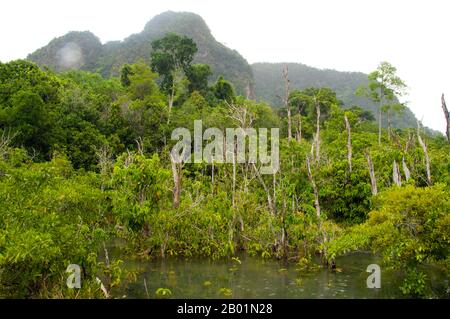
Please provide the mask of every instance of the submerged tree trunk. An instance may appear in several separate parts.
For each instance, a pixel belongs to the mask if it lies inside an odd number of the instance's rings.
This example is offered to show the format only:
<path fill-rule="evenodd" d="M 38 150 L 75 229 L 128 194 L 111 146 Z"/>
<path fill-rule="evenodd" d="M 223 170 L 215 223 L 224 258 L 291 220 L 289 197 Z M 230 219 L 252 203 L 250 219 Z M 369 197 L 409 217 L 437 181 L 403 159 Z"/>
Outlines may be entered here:
<path fill-rule="evenodd" d="M 444 94 L 442 94 L 441 100 L 442 104 L 442 108 L 445 116 L 446 122 L 446 135 L 447 141 L 450 141 L 450 117 L 449 112 L 447 108 L 444 96 Z"/>
<path fill-rule="evenodd" d="M 350 125 L 348 119 L 346 115 L 344 115 L 344 117 L 347 133 L 347 156 L 349 168 L 349 171 L 351 174 L 352 170 L 352 154 L 351 135 L 351 130 Z"/>
<path fill-rule="evenodd" d="M 372 195 L 376 196 L 378 192 L 377 189 L 376 177 L 375 176 L 373 163 L 369 152 L 365 150 L 364 154 L 366 158 L 368 165 L 369 172 L 370 176 L 371 185 Z"/>
<path fill-rule="evenodd" d="M 430 161 L 427 149 L 427 145 L 425 143 L 422 139 L 420 135 L 420 125 L 418 121 L 417 126 L 418 124 L 417 133 L 418 137 L 418 141 L 421 146 L 424 153 L 425 159 L 426 169 L 427 179 L 427 183 L 428 185 L 432 185 L 431 176 Z"/>

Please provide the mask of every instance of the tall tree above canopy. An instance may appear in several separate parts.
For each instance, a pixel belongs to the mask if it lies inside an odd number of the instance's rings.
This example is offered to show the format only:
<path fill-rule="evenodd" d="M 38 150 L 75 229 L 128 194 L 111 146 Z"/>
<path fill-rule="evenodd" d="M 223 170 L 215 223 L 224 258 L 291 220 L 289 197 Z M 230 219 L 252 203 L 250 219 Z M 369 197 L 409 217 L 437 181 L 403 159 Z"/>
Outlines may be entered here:
<path fill-rule="evenodd" d="M 163 37 L 152 42 L 151 64 L 152 70 L 158 73 L 162 76 L 161 89 L 169 94 L 169 119 L 176 91 L 176 86 L 181 80 L 183 76 L 183 73 L 186 74 L 192 62 L 194 56 L 197 51 L 197 46 L 193 40 L 185 36 L 180 36 L 173 33 L 168 33 Z"/>
<path fill-rule="evenodd" d="M 221 76 L 220 76 L 217 81 L 213 87 L 213 91 L 216 98 L 222 100 L 226 101 L 229 103 L 233 102 L 235 98 L 235 91 L 233 86 L 230 82 L 226 80 Z"/>
<path fill-rule="evenodd" d="M 206 64 L 195 64 L 188 67 L 186 71 L 186 75 L 189 81 L 188 89 L 191 94 L 194 91 L 198 91 L 202 93 L 206 92 L 208 88 L 208 77 L 212 75 L 212 72 L 210 66 Z"/>
<path fill-rule="evenodd" d="M 62 86 L 61 82 L 53 73 L 43 71 L 34 63 L 22 60 L 18 60 L 7 63 L 0 63 L 0 132 L 10 130 L 17 135 L 15 139 L 15 144 L 37 152 L 39 158 L 48 158 L 51 156 L 50 151 L 50 146 L 54 141 L 57 136 L 54 131 L 54 125 L 55 107 L 60 103 L 60 90 Z"/>
<path fill-rule="evenodd" d="M 357 95 L 364 95 L 368 97 L 373 101 L 379 104 L 379 116 L 378 114 L 379 128 L 378 141 L 381 145 L 381 134 L 382 112 L 386 112 L 388 116 L 388 121 L 390 121 L 389 113 L 393 110 L 395 111 L 403 109 L 396 101 L 397 96 L 401 96 L 405 93 L 406 85 L 401 78 L 396 75 L 397 69 L 388 62 L 381 62 L 376 70 L 370 73 L 368 77 L 369 82 L 368 87 L 362 87 L 357 90 Z"/>

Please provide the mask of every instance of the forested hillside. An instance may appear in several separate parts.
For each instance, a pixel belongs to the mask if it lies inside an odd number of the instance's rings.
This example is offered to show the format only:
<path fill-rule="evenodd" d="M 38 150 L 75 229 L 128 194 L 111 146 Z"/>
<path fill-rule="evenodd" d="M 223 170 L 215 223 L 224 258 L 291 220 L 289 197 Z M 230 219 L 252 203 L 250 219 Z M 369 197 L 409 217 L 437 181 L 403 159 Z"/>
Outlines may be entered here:
<path fill-rule="evenodd" d="M 193 38 L 199 48 L 194 61 L 209 64 L 213 70 L 213 80 L 221 75 L 232 81 L 240 94 L 245 94 L 247 87 L 251 90 L 253 83 L 252 70 L 246 60 L 236 51 L 230 49 L 215 40 L 203 19 L 194 13 L 180 12 L 176 13 L 169 11 L 156 16 L 147 23 L 143 31 L 132 35 L 122 41 L 109 42 L 102 45 L 96 36 L 89 32 L 72 32 L 53 40 L 46 46 L 29 55 L 28 59 L 42 65 L 46 65 L 56 71 L 71 69 L 80 69 L 99 73 L 105 76 L 118 75 L 123 64 L 136 62 L 141 59 L 146 63 L 150 62 L 151 42 L 169 32 L 185 35 Z"/>
<path fill-rule="evenodd" d="M 109 42 L 103 45 L 96 36 L 89 32 L 72 32 L 53 40 L 46 46 L 29 55 L 28 59 L 37 63 L 42 66 L 46 65 L 57 72 L 70 69 L 79 69 L 99 73 L 106 77 L 119 74 L 123 64 L 136 62 L 141 59 L 146 63 L 150 63 L 151 42 L 169 32 L 188 36 L 196 42 L 198 49 L 194 59 L 195 62 L 208 64 L 212 68 L 213 75 L 209 80 L 216 80 L 219 76 L 223 76 L 234 84 L 237 93 L 264 101 L 276 107 L 283 105 L 280 98 L 283 91 L 282 69 L 288 64 L 292 89 L 302 89 L 310 87 L 328 87 L 336 91 L 338 98 L 343 102 L 345 107 L 359 106 L 376 114 L 377 104 L 364 97 L 355 96 L 355 91 L 362 85 L 367 84 L 367 75 L 356 72 L 343 72 L 332 70 L 323 70 L 296 63 L 256 63 L 250 66 L 247 62 L 237 51 L 229 49 L 214 38 L 204 20 L 196 14 L 184 12 L 173 12 L 169 11 L 156 16 L 146 24 L 143 31 L 132 35 L 122 41 Z M 416 126 L 416 117 L 407 107 L 403 112 L 394 114 L 392 118 L 392 126 L 401 128 Z M 387 123 L 383 121 L 382 125 L 387 127 Z"/>
<path fill-rule="evenodd" d="M 295 269 L 297 279 L 284 285 L 302 287 L 302 280 L 323 270 L 328 278 L 349 275 L 338 259 L 353 252 L 371 252 L 383 268 L 383 276 L 389 274 L 400 283 L 394 288 L 401 296 L 441 298 L 449 296 L 450 244 L 450 145 L 448 137 L 429 135 L 418 122 L 414 128 L 394 128 L 393 115 L 405 110 L 397 98 L 406 85 L 397 75 L 394 65 L 383 62 L 365 78 L 362 74 L 343 74 L 333 71 L 319 71 L 299 65 L 271 66 L 264 72 L 282 74 L 271 89 L 283 102 L 273 104 L 254 99 L 235 88 L 236 76 L 249 75 L 251 70 L 240 73 L 245 60 L 217 44 L 215 51 L 209 31 L 197 38 L 172 33 L 165 17 L 175 14 L 178 27 L 189 30 L 193 15 L 166 13 L 152 20 L 141 34 L 129 38 L 123 43 L 140 45 L 108 44 L 102 47 L 91 33 L 74 33 L 67 35 L 74 45 L 59 39 L 30 57 L 55 68 L 45 68 L 29 60 L 18 60 L 0 64 L 0 298 L 123 298 L 122 290 L 141 279 L 142 269 L 128 267 L 138 260 L 149 262 L 171 258 L 229 262 L 224 269 L 231 276 L 241 277 L 241 260 L 247 256 L 261 260 L 281 260 L 284 266 L 276 273 L 285 273 L 288 267 Z M 359 80 L 363 86 L 358 93 L 379 102 L 374 113 L 381 114 L 387 126 L 370 112 L 357 105 L 342 105 Z M 167 277 L 166 285 L 148 293 L 146 278 L 138 283 L 148 297 L 170 297 L 178 276 L 168 267 L 160 277 Z M 192 281 L 189 285 L 197 285 L 210 296 L 233 297 L 232 286 L 214 286 L 220 278 L 203 278 L 200 283 Z M 79 266 L 82 285 L 75 289 L 66 284 L 68 265 Z M 231 64 L 228 79 L 212 72 L 221 60 L 218 52 L 225 52 Z M 304 76 L 316 81 L 306 88 L 300 80 Z M 333 82 L 342 76 L 347 80 L 338 85 Z M 266 85 L 260 94 L 268 94 L 271 88 Z M 87 71 L 93 66 L 104 74 Z M 272 170 L 262 170 L 271 160 Z M 212 64 L 198 63 L 211 58 Z M 365 266 L 357 276 L 366 275 Z M 92 59 L 99 51 L 102 59 Z M 132 62 L 143 55 L 146 59 Z"/>
<path fill-rule="evenodd" d="M 360 86 L 367 85 L 367 74 L 359 72 L 343 72 L 327 69 L 319 69 L 298 63 L 253 63 L 252 67 L 254 78 L 254 91 L 255 95 L 259 100 L 263 100 L 273 105 L 282 105 L 281 97 L 284 89 L 283 84 L 282 71 L 285 66 L 288 66 L 290 83 L 293 89 L 304 89 L 310 87 L 328 87 L 336 91 L 338 97 L 344 104 L 345 109 L 354 106 L 359 106 L 366 110 L 371 111 L 375 116 L 377 113 L 378 105 L 365 97 L 355 95 L 355 93 Z M 395 114 L 392 119 L 394 127 L 404 128 L 416 126 L 416 118 L 408 107 L 403 112 Z M 387 122 L 383 122 L 383 126 L 387 126 Z"/>

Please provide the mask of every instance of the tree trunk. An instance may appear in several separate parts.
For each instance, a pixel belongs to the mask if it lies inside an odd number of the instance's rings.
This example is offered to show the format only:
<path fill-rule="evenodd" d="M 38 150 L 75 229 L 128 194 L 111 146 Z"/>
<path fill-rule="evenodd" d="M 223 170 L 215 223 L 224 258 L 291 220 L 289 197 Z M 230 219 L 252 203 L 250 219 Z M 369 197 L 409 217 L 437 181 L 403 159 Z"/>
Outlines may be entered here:
<path fill-rule="evenodd" d="M 285 94 L 284 101 L 285 107 L 287 111 L 288 121 L 288 141 L 290 142 L 292 138 L 292 128 L 291 113 L 291 109 L 289 103 L 289 83 L 288 72 L 288 68 L 286 65 L 283 70 L 283 75 L 285 87 Z"/>
<path fill-rule="evenodd" d="M 371 184 L 372 195 L 374 196 L 378 194 L 377 187 L 376 178 L 375 176 L 373 163 L 369 152 L 367 151 L 365 151 L 364 155 L 365 155 L 368 165 L 369 172 L 370 176 Z"/>
<path fill-rule="evenodd" d="M 267 196 L 267 198 L 269 209 L 272 215 L 275 216 L 276 214 L 276 209 L 270 193 L 270 191 L 262 178 L 255 164 L 253 162 L 252 165 L 255 171 L 256 175 L 262 186 Z"/>
<path fill-rule="evenodd" d="M 170 122 L 171 112 L 173 105 L 175 93 L 175 84 L 172 84 L 171 92 L 170 93 L 168 99 L 168 115 L 167 124 L 171 123 Z"/>
<path fill-rule="evenodd" d="M 314 199 L 314 203 L 316 210 L 316 214 L 319 220 L 319 224 L 320 222 L 321 212 L 317 186 L 312 175 L 311 167 L 310 162 L 309 156 L 306 156 L 306 161 L 307 167 L 308 177 L 312 186 L 315 200 Z"/>
<path fill-rule="evenodd" d="M 173 194 L 173 208 L 178 208 L 180 203 L 181 187 L 181 163 L 179 164 L 180 168 L 177 167 L 177 164 L 171 153 L 170 154 L 171 163 L 173 178 L 174 183 Z"/>
<path fill-rule="evenodd" d="M 387 116 L 388 128 L 388 139 L 391 140 L 391 120 L 390 111 L 388 108 L 387 112 Z"/>
<path fill-rule="evenodd" d="M 344 115 L 344 117 L 347 133 L 347 154 L 349 169 L 350 174 L 352 171 L 352 154 L 351 135 L 351 130 L 350 125 L 348 119 L 346 115 Z"/>
<path fill-rule="evenodd" d="M 449 112 L 447 108 L 444 96 L 444 94 L 442 94 L 441 100 L 442 104 L 442 108 L 445 116 L 446 122 L 446 133 L 447 141 L 450 141 L 450 117 Z"/>
<path fill-rule="evenodd" d="M 430 161 L 427 149 L 427 145 L 425 143 L 422 139 L 420 135 L 420 124 L 418 123 L 417 133 L 418 137 L 419 144 L 421 145 L 423 151 L 425 156 L 426 168 L 427 179 L 427 183 L 429 186 L 432 185 L 431 176 Z"/>
<path fill-rule="evenodd" d="M 301 115 L 299 111 L 298 124 L 298 125 L 296 137 L 297 142 L 299 142 L 300 143 L 302 139 L 302 124 Z"/>
<path fill-rule="evenodd" d="M 393 166 L 393 183 L 398 186 L 401 186 L 401 178 L 398 165 L 397 164 L 395 160 L 394 159 Z"/>
<path fill-rule="evenodd" d="M 379 115 L 379 120 L 378 135 L 378 142 L 380 146 L 381 144 L 381 131 L 382 123 L 381 125 L 382 121 L 381 123 L 382 113 L 381 108 L 380 106 Z"/>
<path fill-rule="evenodd" d="M 322 228 L 321 217 L 321 211 L 318 192 L 318 189 L 313 176 L 312 174 L 309 156 L 307 154 L 306 159 L 306 163 L 307 167 L 308 177 L 313 189 L 314 197 L 314 203 L 316 210 L 316 215 L 318 219 L 318 230 L 322 237 L 321 240 L 322 245 L 323 243 L 323 249 L 322 253 L 323 261 L 326 262 L 327 254 L 327 252 L 325 244 L 327 240 L 327 236 L 325 232 Z"/>
<path fill-rule="evenodd" d="M 321 117 L 320 105 L 317 101 L 317 98 L 315 98 L 316 102 L 316 113 L 317 117 L 316 126 L 316 162 L 319 162 L 320 160 L 320 115 Z"/>
<path fill-rule="evenodd" d="M 211 169 L 212 167 L 211 176 L 211 180 L 212 190 L 212 194 L 214 194 L 214 176 L 215 178 L 214 173 L 215 168 L 214 165 L 214 158 L 212 161 L 212 165 Z"/>
<path fill-rule="evenodd" d="M 406 181 L 408 181 L 410 178 L 410 171 L 407 166 L 405 160 L 404 156 L 402 159 L 403 172 L 404 171 Z"/>
<path fill-rule="evenodd" d="M 380 97 L 379 114 L 379 119 L 378 136 L 378 141 L 379 145 L 381 145 L 381 141 L 382 125 L 382 115 L 383 97 L 383 90 L 381 85 L 380 87 Z M 383 85 L 383 84 L 384 83 L 380 84 Z"/>
<path fill-rule="evenodd" d="M 235 200 L 236 182 L 236 145 L 234 141 L 233 148 L 233 171 L 232 190 L 232 204 L 233 210 L 235 207 Z"/>

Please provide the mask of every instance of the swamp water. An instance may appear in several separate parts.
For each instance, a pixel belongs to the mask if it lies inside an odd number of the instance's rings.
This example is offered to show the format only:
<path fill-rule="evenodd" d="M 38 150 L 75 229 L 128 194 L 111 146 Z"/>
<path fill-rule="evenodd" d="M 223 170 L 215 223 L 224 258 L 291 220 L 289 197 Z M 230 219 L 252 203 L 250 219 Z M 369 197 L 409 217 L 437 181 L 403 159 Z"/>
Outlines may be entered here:
<path fill-rule="evenodd" d="M 114 291 L 114 295 L 129 298 L 156 298 L 156 291 L 160 288 L 170 289 L 170 298 L 312 298 L 404 298 L 398 288 L 401 284 L 401 278 L 393 272 L 385 271 L 381 268 L 381 289 L 368 289 L 366 281 L 370 273 L 365 272 L 369 264 L 381 264 L 380 258 L 369 253 L 360 252 L 336 258 L 337 271 L 331 271 L 319 266 L 314 270 L 301 271 L 296 263 L 292 262 L 287 265 L 281 261 L 269 260 L 242 255 L 236 260 L 229 259 L 225 260 L 213 261 L 206 259 L 188 259 L 168 258 L 161 260 L 125 260 L 124 265 L 126 269 L 138 272 L 137 281 L 125 283 Z M 439 277 L 432 279 L 439 281 Z"/>

